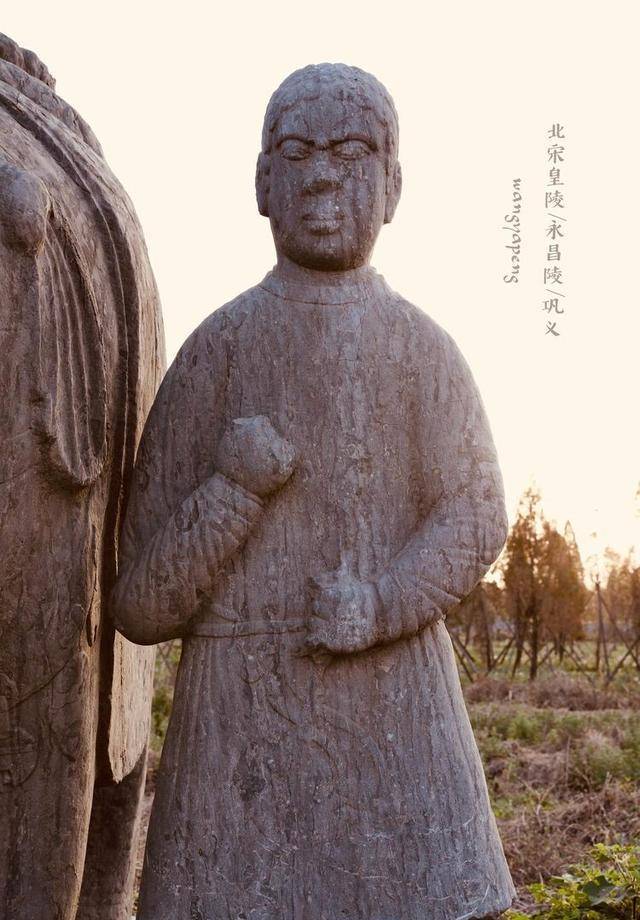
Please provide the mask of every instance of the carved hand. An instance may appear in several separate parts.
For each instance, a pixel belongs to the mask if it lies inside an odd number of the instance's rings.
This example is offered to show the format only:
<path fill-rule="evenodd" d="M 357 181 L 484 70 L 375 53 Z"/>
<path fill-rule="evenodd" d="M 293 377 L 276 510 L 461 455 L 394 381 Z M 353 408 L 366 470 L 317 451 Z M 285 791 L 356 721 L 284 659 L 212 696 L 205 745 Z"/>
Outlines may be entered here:
<path fill-rule="evenodd" d="M 263 416 L 235 419 L 224 434 L 218 446 L 215 462 L 216 471 L 237 483 L 255 495 L 265 497 L 280 488 L 290 477 L 295 467 L 296 455 L 294 447 L 278 434 L 267 417 Z"/>
<path fill-rule="evenodd" d="M 362 651 L 379 643 L 383 638 L 380 628 L 381 601 L 374 583 L 361 581 L 353 577 L 343 568 L 309 580 L 312 606 L 312 616 L 306 640 L 306 649 L 312 653 L 348 654 Z"/>

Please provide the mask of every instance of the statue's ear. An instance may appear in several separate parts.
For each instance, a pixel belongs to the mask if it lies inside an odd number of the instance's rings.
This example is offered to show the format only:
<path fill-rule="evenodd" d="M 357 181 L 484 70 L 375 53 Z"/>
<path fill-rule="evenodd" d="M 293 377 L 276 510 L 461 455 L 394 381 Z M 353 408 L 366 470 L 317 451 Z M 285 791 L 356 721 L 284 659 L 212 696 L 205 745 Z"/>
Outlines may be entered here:
<path fill-rule="evenodd" d="M 396 161 L 393 168 L 387 178 L 385 210 L 384 223 L 390 223 L 394 215 L 400 198 L 402 187 L 402 173 L 399 161 Z"/>
<path fill-rule="evenodd" d="M 259 212 L 262 216 L 269 217 L 269 210 L 268 205 L 270 186 L 270 160 L 269 155 L 261 152 L 258 157 L 256 171 L 256 177 L 255 182 L 257 203 Z"/>
<path fill-rule="evenodd" d="M 43 245 L 51 206 L 49 195 L 43 182 L 33 174 L 7 163 L 0 163 L 0 224 L 6 241 L 13 247 L 28 253 L 37 253 Z"/>

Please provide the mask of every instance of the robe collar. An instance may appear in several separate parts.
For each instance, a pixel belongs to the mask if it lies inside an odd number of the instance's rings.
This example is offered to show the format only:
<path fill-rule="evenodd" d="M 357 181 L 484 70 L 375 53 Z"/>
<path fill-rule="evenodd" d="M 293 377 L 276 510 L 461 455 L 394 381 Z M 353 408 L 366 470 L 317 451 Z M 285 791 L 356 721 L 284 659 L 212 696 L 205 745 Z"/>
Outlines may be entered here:
<path fill-rule="evenodd" d="M 385 281 L 371 266 L 365 266 L 343 272 L 323 272 L 297 268 L 293 271 L 276 266 L 260 283 L 260 287 L 283 299 L 299 303 L 326 305 L 342 305 L 364 302 L 385 292 L 387 288 Z"/>

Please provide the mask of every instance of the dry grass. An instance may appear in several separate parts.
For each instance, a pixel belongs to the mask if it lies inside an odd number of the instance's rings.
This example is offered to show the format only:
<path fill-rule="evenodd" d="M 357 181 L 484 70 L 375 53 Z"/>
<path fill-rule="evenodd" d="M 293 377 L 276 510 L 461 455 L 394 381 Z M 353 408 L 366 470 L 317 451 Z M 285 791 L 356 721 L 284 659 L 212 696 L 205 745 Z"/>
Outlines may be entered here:
<path fill-rule="evenodd" d="M 624 683 L 607 688 L 591 683 L 587 677 L 573 675 L 563 671 L 556 671 L 534 682 L 524 681 L 513 681 L 505 677 L 487 677 L 465 687 L 465 696 L 468 702 L 516 701 L 542 708 L 566 709 L 570 711 L 592 711 L 610 709 L 640 708 L 640 682 L 634 675 Z"/>
<path fill-rule="evenodd" d="M 466 688 L 465 695 L 484 763 L 487 779 L 506 854 L 519 894 L 519 908 L 532 906 L 526 886 L 562 872 L 571 864 L 581 861 L 593 842 L 614 843 L 640 839 L 640 712 L 629 705 L 634 696 L 625 689 L 596 690 L 584 679 L 561 674 L 532 685 L 490 679 Z"/>
<path fill-rule="evenodd" d="M 531 903 L 525 891 L 527 885 L 561 873 L 569 864 L 580 862 L 591 845 L 597 842 L 612 843 L 640 838 L 640 802 L 637 786 L 610 780 L 599 790 L 574 794 L 561 798 L 555 797 L 552 787 L 532 787 L 532 801 L 529 806 L 518 808 L 513 818 L 498 820 L 505 851 L 520 898 L 521 905 Z"/>

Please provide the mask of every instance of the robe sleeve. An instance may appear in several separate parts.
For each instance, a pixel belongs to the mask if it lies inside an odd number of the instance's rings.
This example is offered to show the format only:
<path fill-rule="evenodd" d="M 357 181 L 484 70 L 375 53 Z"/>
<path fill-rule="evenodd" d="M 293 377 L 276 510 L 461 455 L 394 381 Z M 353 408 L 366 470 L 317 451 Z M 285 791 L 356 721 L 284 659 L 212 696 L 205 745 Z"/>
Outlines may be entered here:
<path fill-rule="evenodd" d="M 184 635 L 202 600 L 213 590 L 217 575 L 231 555 L 241 547 L 263 511 L 262 499 L 213 470 L 215 446 L 224 426 L 224 389 L 226 358 L 219 336 L 205 326 L 198 329 L 183 347 L 162 384 L 144 430 L 135 468 L 131 497 L 124 524 L 118 577 L 109 605 L 116 627 L 129 639 L 140 644 L 151 644 Z"/>
<path fill-rule="evenodd" d="M 447 612 L 469 593 L 499 555 L 507 536 L 507 523 L 502 479 L 488 422 L 480 396 L 468 366 L 451 338 L 439 329 L 438 360 L 427 368 L 436 377 L 425 385 L 421 454 L 423 458 L 425 483 L 431 498 L 429 510 L 419 527 L 376 582 L 381 606 L 381 631 L 386 642 L 415 634 L 431 623 L 446 616 Z"/>
<path fill-rule="evenodd" d="M 40 372 L 38 404 L 41 410 L 40 425 L 48 459 L 46 469 L 53 478 L 69 488 L 80 489 L 92 485 L 102 473 L 107 455 L 107 392 L 104 339 L 100 312 L 89 273 L 69 229 L 64 229 L 56 219 L 51 219 L 40 261 L 40 307 L 39 366 Z"/>
<path fill-rule="evenodd" d="M 30 428 L 35 431 L 42 446 L 42 468 L 46 477 L 67 489 L 82 490 L 94 484 L 104 470 L 107 454 L 107 392 L 103 311 L 106 307 L 98 304 L 93 277 L 70 222 L 61 219 L 61 202 L 54 204 L 44 183 L 35 173 L 0 161 L 0 233 L 7 276 L 3 280 L 9 299 L 7 304 L 17 311 L 21 333 L 30 344 L 29 355 L 33 361 L 28 373 L 33 386 L 29 409 L 34 414 Z M 10 257 L 4 248 L 6 244 L 14 251 Z"/>
<path fill-rule="evenodd" d="M 260 515 L 263 505 L 259 498 L 220 474 L 215 474 L 182 502 L 179 508 L 119 576 L 112 597 L 116 626 L 129 640 L 142 644 L 151 644 L 181 635 L 196 611 L 203 596 L 210 592 L 221 569 L 229 558 L 243 543 Z"/>

